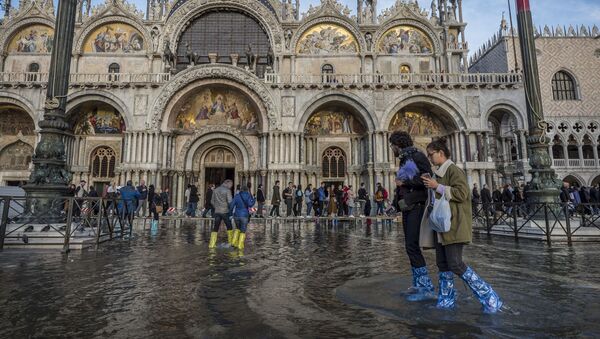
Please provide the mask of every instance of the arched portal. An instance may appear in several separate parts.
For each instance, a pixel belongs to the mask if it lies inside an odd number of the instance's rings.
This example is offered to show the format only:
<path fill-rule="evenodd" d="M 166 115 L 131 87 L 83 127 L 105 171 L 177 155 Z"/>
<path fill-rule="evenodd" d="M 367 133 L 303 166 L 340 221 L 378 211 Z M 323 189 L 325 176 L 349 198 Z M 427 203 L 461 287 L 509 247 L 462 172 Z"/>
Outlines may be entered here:
<path fill-rule="evenodd" d="M 218 186 L 226 179 L 231 179 L 236 185 L 256 181 L 250 174 L 250 170 L 256 168 L 252 148 L 246 138 L 241 135 L 235 135 L 233 129 L 227 128 L 217 131 L 208 131 L 207 127 L 194 134 L 184 145 L 180 158 L 183 158 L 181 166 L 185 171 L 184 187 L 189 184 L 196 185 L 203 196 L 209 184 Z M 180 189 L 177 193 L 181 196 L 184 190 Z"/>
<path fill-rule="evenodd" d="M 82 179 L 87 181 L 90 187 L 94 186 L 98 193 L 102 194 L 107 186 L 112 182 L 116 184 L 120 181 L 120 170 L 122 159 L 122 154 L 126 124 L 122 114 L 117 108 L 106 102 L 95 100 L 88 100 L 77 104 L 68 111 L 67 116 L 72 128 L 73 138 L 67 144 L 67 153 L 68 161 L 74 174 L 74 181 Z"/>
<path fill-rule="evenodd" d="M 344 102 L 333 100 L 317 106 L 309 116 L 304 126 L 304 133 L 306 145 L 304 152 L 308 171 L 307 183 L 317 187 L 320 181 L 339 184 L 343 182 L 358 187 L 360 181 L 364 171 L 363 165 L 366 161 L 367 140 L 368 124 L 354 107 Z"/>

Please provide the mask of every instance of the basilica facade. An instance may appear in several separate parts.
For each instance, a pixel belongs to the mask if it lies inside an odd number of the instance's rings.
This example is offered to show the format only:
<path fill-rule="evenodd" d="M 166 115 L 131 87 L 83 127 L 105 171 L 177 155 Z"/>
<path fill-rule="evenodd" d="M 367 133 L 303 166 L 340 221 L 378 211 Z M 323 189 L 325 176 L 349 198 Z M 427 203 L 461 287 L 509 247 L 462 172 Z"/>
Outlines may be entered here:
<path fill-rule="evenodd" d="M 380 181 L 387 189 L 394 185 L 395 160 L 387 141 L 393 130 L 407 130 L 420 148 L 436 137 L 448 136 L 453 159 L 466 171 L 470 182 L 492 185 L 527 180 L 526 120 L 525 99 L 520 73 L 508 71 L 469 73 L 467 58 L 468 48 L 461 0 L 432 2 L 429 8 L 420 8 L 416 1 L 398 0 L 393 6 L 378 13 L 375 2 L 358 0 L 357 15 L 334 0 L 325 0 L 301 14 L 296 0 L 209 0 L 149 1 L 145 14 L 123 0 L 109 0 L 96 6 L 80 2 L 73 46 L 67 116 L 72 128 L 66 141 L 68 165 L 76 182 L 83 179 L 101 191 L 106 184 L 145 181 L 171 190 L 174 204 L 183 207 L 185 186 L 196 183 L 202 193 L 207 185 L 231 178 L 237 183 L 270 186 L 276 181 L 318 185 L 321 181 L 359 185 L 362 181 L 371 189 Z M 0 180 L 3 185 L 16 185 L 28 180 L 31 159 L 38 136 L 38 123 L 42 118 L 55 22 L 52 1 L 21 0 L 19 8 L 10 11 L 0 26 Z"/>

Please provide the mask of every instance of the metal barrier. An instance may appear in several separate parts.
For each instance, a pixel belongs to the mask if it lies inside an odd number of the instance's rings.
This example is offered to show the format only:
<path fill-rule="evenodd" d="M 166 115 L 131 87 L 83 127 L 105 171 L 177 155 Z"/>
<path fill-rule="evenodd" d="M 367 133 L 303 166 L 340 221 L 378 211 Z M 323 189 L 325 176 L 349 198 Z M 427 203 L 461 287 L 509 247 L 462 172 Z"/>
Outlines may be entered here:
<path fill-rule="evenodd" d="M 526 202 L 516 203 L 493 202 L 473 204 L 473 230 L 484 230 L 490 236 L 493 231 L 504 232 L 509 230 L 514 234 L 514 238 L 518 241 L 519 236 L 524 237 L 530 236 L 535 232 L 525 232 L 524 227 L 530 227 L 543 236 L 548 245 L 552 244 L 553 239 L 565 240 L 571 246 L 576 236 L 579 240 L 591 240 L 600 241 L 600 203 L 583 203 L 576 206 L 568 203 L 530 203 Z"/>
<path fill-rule="evenodd" d="M 59 217 L 34 211 L 27 207 L 36 197 L 29 196 L 23 197 L 0 196 L 0 211 L 2 211 L 2 217 L 0 225 L 0 251 L 4 249 L 6 239 L 19 239 L 23 244 L 35 246 L 56 245 L 56 242 L 29 243 L 29 239 L 47 239 L 59 241 L 62 245 L 63 252 L 69 252 L 72 240 L 92 239 L 96 248 L 103 242 L 118 237 L 132 236 L 133 226 L 133 210 L 128 206 L 134 203 L 120 199 L 57 197 L 51 204 L 62 212 Z M 35 232 L 35 226 L 42 228 Z M 88 235 L 80 234 L 87 231 Z"/>

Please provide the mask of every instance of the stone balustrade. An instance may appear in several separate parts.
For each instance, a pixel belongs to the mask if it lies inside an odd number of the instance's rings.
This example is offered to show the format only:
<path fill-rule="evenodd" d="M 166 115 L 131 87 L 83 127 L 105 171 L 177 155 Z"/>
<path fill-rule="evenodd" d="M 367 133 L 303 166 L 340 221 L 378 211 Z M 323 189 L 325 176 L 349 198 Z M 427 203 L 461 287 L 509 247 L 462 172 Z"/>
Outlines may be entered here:
<path fill-rule="evenodd" d="M 580 168 L 584 167 L 585 168 L 600 168 L 600 160 L 594 159 L 553 159 L 553 166 L 556 168 L 574 168 L 572 167 Z"/>
<path fill-rule="evenodd" d="M 303 74 L 286 74 L 266 73 L 264 81 L 269 84 L 278 85 L 286 84 L 303 85 L 309 86 L 314 85 L 342 86 L 347 85 L 390 85 L 397 86 L 408 85 L 433 86 L 439 85 L 460 86 L 485 86 L 492 85 L 517 86 L 522 83 L 522 74 L 516 73 L 480 73 L 468 74 L 464 73 L 456 74 L 437 73 L 407 74 L 323 74 L 319 75 Z"/>
<path fill-rule="evenodd" d="M 88 85 L 93 85 L 115 86 L 131 84 L 148 85 L 159 85 L 168 82 L 172 75 L 168 73 L 106 73 L 100 74 L 74 73 L 70 75 L 70 84 L 83 86 Z M 30 72 L 0 72 L 0 84 L 12 86 L 19 85 L 42 85 L 48 82 L 48 73 Z"/>

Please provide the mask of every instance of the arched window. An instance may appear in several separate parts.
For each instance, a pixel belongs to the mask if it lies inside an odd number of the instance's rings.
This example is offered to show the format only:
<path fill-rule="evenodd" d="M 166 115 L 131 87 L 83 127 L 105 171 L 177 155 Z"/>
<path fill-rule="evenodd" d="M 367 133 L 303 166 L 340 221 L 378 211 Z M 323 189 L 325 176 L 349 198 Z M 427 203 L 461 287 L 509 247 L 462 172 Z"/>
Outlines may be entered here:
<path fill-rule="evenodd" d="M 111 148 L 107 147 L 99 147 L 92 153 L 91 158 L 91 172 L 93 177 L 100 178 L 110 178 L 114 177 L 114 173 L 116 161 L 116 155 L 115 151 Z"/>
<path fill-rule="evenodd" d="M 559 136 L 555 135 L 553 142 L 552 151 L 552 155 L 553 159 L 565 159 L 564 148 L 561 140 Z"/>
<path fill-rule="evenodd" d="M 594 159 L 594 155 L 593 144 L 591 139 L 589 135 L 585 135 L 583 142 L 582 151 L 583 155 L 583 159 L 591 160 Z"/>
<path fill-rule="evenodd" d="M 30 64 L 29 64 L 27 72 L 35 73 L 39 72 L 40 68 L 40 65 L 37 63 L 32 63 Z"/>
<path fill-rule="evenodd" d="M 111 81 L 119 81 L 120 65 L 116 63 L 113 63 L 109 65 L 108 72 L 109 73 L 108 80 Z"/>
<path fill-rule="evenodd" d="M 111 73 L 120 73 L 120 65 L 116 63 L 112 63 L 109 65 L 108 72 Z"/>
<path fill-rule="evenodd" d="M 333 74 L 334 72 L 334 67 L 330 64 L 324 64 L 321 69 L 322 74 Z"/>
<path fill-rule="evenodd" d="M 553 99 L 556 100 L 577 100 L 577 95 L 576 85 L 572 76 L 567 73 L 563 71 L 558 71 L 553 77 L 552 81 Z"/>
<path fill-rule="evenodd" d="M 579 159 L 579 156 L 578 143 L 574 135 L 570 135 L 568 141 L 567 151 L 568 159 Z"/>
<path fill-rule="evenodd" d="M 411 73 L 411 67 L 408 65 L 401 65 L 399 70 L 401 74 L 406 74 Z"/>
<path fill-rule="evenodd" d="M 332 147 L 327 149 L 324 153 L 322 159 L 322 172 L 323 178 L 345 178 L 346 167 L 345 156 L 342 150 L 336 147 Z"/>

